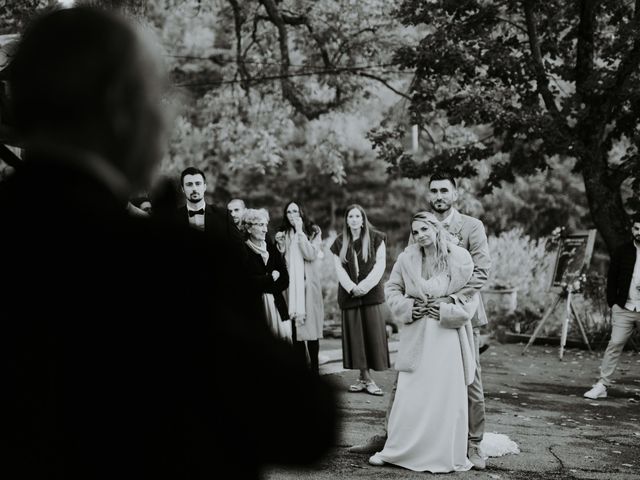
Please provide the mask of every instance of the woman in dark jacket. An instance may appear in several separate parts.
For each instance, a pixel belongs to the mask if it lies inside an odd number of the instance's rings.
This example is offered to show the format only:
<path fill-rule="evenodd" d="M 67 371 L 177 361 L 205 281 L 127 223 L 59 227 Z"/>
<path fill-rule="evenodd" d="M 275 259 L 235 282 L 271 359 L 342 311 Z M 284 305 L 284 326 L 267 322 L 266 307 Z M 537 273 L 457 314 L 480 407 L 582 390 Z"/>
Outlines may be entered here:
<path fill-rule="evenodd" d="M 282 256 L 273 243 L 267 240 L 267 234 L 269 218 L 268 212 L 264 209 L 247 209 L 242 216 L 241 228 L 247 237 L 246 242 L 249 253 L 248 266 L 249 270 L 248 275 L 251 280 L 251 285 L 261 294 L 263 321 L 272 331 L 275 335 L 290 342 L 292 341 L 292 330 L 286 302 L 282 292 L 288 287 L 289 279 L 285 262 Z"/>
<path fill-rule="evenodd" d="M 383 309 L 382 305 L 385 300 L 383 286 L 381 281 L 385 270 L 386 251 L 384 234 L 373 229 L 367 219 L 366 213 L 361 206 L 355 204 L 347 207 L 344 218 L 343 233 L 339 235 L 331 248 L 334 258 L 339 283 L 338 302 L 342 312 L 342 333 L 343 361 L 344 368 L 360 370 L 359 380 L 348 388 L 351 392 L 365 391 L 373 395 L 383 395 L 382 391 L 371 378 L 370 369 L 378 371 L 390 368 L 390 363 Z"/>

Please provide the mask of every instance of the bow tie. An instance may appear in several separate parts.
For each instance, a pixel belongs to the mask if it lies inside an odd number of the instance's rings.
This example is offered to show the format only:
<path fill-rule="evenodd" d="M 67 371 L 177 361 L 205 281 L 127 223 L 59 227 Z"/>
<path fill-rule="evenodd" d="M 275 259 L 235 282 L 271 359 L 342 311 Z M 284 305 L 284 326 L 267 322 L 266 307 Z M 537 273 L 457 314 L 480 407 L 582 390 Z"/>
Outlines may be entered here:
<path fill-rule="evenodd" d="M 189 217 L 192 217 L 196 215 L 204 215 L 205 211 L 204 209 L 199 209 L 201 210 L 188 210 L 188 213 Z"/>

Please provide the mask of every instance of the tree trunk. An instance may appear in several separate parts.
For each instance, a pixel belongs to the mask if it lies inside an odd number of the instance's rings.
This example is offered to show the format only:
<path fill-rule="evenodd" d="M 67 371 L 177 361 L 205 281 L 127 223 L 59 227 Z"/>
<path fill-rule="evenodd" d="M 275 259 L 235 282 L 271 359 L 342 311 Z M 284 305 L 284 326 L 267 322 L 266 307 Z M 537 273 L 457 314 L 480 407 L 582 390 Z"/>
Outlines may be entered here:
<path fill-rule="evenodd" d="M 612 182 L 608 175 L 606 153 L 600 149 L 587 150 L 587 158 L 583 158 L 584 166 L 582 171 L 586 194 L 593 222 L 605 241 L 610 255 L 616 247 L 630 239 L 630 228 L 627 215 L 624 209 L 619 184 Z"/>

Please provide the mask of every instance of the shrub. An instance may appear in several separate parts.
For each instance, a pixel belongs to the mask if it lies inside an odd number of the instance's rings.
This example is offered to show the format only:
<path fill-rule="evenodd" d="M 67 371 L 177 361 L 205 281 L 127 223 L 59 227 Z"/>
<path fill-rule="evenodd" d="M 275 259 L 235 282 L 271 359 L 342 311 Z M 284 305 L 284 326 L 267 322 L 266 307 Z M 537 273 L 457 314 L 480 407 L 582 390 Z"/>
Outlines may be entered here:
<path fill-rule="evenodd" d="M 512 332 L 517 321 L 522 333 L 531 334 L 547 309 L 554 303 L 559 291 L 550 291 L 551 277 L 556 258 L 557 246 L 550 238 L 532 239 L 519 228 L 502 233 L 498 236 L 491 236 L 488 240 L 492 262 L 492 268 L 487 284 L 489 288 L 509 287 L 518 289 L 518 306 L 516 312 L 489 319 L 489 328 L 493 330 L 502 326 Z M 611 325 L 610 310 L 606 302 L 606 277 L 592 268 L 587 272 L 583 293 L 572 296 L 572 302 L 585 328 L 589 342 L 597 346 L 606 345 L 610 334 Z M 560 336 L 562 324 L 567 312 L 567 301 L 562 301 L 545 323 L 539 336 Z M 578 327 L 572 319 L 569 328 L 569 336 L 582 340 Z"/>
<path fill-rule="evenodd" d="M 492 288 L 516 288 L 518 292 L 518 311 L 527 312 L 532 316 L 537 317 L 541 316 L 548 301 L 547 294 L 553 262 L 553 255 L 550 255 L 546 248 L 546 239 L 535 240 L 524 234 L 522 228 L 518 228 L 501 233 L 499 236 L 489 236 L 488 241 L 492 264 L 487 287 Z"/>

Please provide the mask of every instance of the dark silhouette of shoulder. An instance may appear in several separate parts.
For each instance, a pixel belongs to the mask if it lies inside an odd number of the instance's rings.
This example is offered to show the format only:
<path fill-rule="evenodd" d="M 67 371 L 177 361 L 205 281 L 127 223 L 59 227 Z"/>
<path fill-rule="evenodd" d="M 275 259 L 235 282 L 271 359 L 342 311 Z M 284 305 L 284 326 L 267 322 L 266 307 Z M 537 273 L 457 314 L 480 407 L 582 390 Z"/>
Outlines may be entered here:
<path fill-rule="evenodd" d="M 232 465 L 240 477 L 255 477 L 262 463 L 302 464 L 316 459 L 333 443 L 336 418 L 333 390 L 321 379 L 312 375 L 291 353 L 290 348 L 239 319 L 242 297 L 225 287 L 227 280 L 220 272 L 233 269 L 235 260 L 222 241 L 211 248 L 212 239 L 186 226 L 128 215 L 125 208 L 102 184 L 78 171 L 27 165 L 0 186 L 0 223 L 7 234 L 3 241 L 4 257 L 0 288 L 3 293 L 3 320 L 0 334 L 1 376 L 4 384 L 2 446 L 23 478 L 115 478 L 125 471 L 138 477 L 171 478 L 213 477 L 221 465 Z M 41 207 L 45 197 L 49 206 L 45 212 Z M 24 194 L 30 191 L 39 191 L 38 197 Z M 270 393 L 256 398 L 256 391 Z"/>

